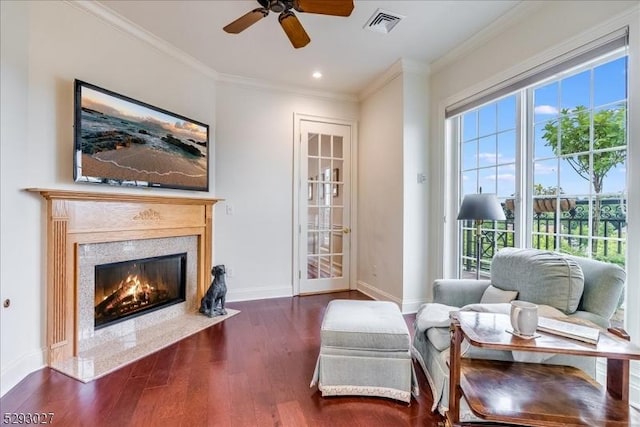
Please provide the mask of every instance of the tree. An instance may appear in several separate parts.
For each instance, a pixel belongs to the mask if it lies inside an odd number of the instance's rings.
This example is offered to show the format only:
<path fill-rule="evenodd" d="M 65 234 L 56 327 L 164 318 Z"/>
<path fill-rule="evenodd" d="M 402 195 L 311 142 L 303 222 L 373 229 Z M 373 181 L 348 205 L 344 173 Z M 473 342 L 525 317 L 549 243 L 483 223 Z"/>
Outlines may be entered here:
<path fill-rule="evenodd" d="M 593 167 L 590 167 L 589 151 L 612 149 L 626 145 L 626 108 L 620 107 L 595 111 L 592 116 L 590 112 L 585 106 L 577 106 L 574 110 L 562 109 L 559 118 L 551 121 L 545 125 L 542 137 L 545 141 L 545 145 L 552 148 L 555 155 L 560 156 L 569 163 L 579 176 L 590 182 L 596 195 L 594 203 L 594 210 L 592 226 L 595 234 L 599 228 L 599 222 L 601 207 L 601 196 L 604 179 L 611 169 L 624 162 L 626 158 L 626 150 L 599 151 L 593 154 Z M 593 147 L 591 147 L 591 117 L 593 117 Z M 596 254 L 597 248 L 594 240 L 593 251 Z"/>

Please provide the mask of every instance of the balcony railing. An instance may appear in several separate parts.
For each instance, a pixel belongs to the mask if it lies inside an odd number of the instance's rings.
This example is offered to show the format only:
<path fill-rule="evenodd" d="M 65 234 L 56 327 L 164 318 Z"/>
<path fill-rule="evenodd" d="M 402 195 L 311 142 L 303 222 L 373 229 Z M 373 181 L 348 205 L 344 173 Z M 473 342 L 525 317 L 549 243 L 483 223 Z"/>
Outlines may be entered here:
<path fill-rule="evenodd" d="M 599 213 L 596 218 L 589 219 L 589 200 L 574 200 L 560 199 L 560 213 L 555 208 L 555 203 L 546 203 L 551 207 L 547 210 L 538 208 L 534 212 L 532 246 L 539 249 L 554 250 L 559 247 L 560 251 L 576 255 L 586 256 L 590 253 L 592 258 L 613 262 L 624 266 L 627 218 L 625 209 L 626 201 L 619 198 L 600 199 Z M 515 243 L 514 234 L 514 219 L 513 204 L 508 201 L 503 204 L 507 220 L 495 222 L 495 229 L 492 222 L 485 224 L 482 231 L 481 264 L 481 273 L 488 273 L 491 261 L 496 251 L 504 247 L 513 247 Z M 476 269 L 476 251 L 475 233 L 473 222 L 465 222 L 463 232 L 462 258 L 464 270 L 470 272 Z M 593 237 L 589 251 L 589 232 Z M 598 209 L 591 205 L 595 216 Z M 597 234 L 590 231 L 597 227 Z"/>

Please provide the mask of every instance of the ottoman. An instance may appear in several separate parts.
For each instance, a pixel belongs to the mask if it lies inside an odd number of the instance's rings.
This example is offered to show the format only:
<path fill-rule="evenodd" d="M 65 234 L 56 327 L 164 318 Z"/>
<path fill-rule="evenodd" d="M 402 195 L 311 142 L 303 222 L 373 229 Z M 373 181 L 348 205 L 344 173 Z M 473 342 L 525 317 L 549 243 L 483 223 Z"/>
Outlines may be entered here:
<path fill-rule="evenodd" d="M 410 335 L 404 319 L 396 304 L 384 301 L 334 300 L 327 305 L 321 328 L 321 345 L 311 386 L 317 385 L 323 396 L 350 395 L 386 397 L 410 403 L 412 390 L 417 396 L 418 388 L 410 350 Z"/>

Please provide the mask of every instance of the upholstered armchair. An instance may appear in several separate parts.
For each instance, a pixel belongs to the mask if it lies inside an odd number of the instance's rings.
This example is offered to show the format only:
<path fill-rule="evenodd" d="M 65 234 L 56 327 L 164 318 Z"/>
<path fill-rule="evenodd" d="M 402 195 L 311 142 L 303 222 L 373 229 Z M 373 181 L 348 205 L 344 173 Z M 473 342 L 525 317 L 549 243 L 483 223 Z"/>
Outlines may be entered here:
<path fill-rule="evenodd" d="M 421 307 L 416 317 L 413 345 L 413 353 L 425 373 L 434 396 L 434 409 L 438 408 L 442 414 L 448 408 L 448 382 L 449 374 L 447 364 L 450 340 L 447 315 L 449 311 L 481 307 L 481 311 L 490 310 L 508 312 L 508 302 L 514 299 L 529 301 L 540 305 L 542 315 L 583 319 L 603 328 L 609 327 L 610 319 L 620 303 L 626 278 L 625 271 L 617 265 L 553 252 L 534 249 L 505 248 L 498 252 L 492 262 L 490 280 L 471 280 L 463 279 L 437 280 L 433 285 L 434 304 L 426 304 Z M 576 366 L 595 378 L 595 358 L 560 355 L 550 356 L 542 363 L 547 363 Z M 471 346 L 465 357 L 505 360 L 514 360 L 511 352 L 484 350 Z M 440 315 L 440 320 L 432 319 Z"/>

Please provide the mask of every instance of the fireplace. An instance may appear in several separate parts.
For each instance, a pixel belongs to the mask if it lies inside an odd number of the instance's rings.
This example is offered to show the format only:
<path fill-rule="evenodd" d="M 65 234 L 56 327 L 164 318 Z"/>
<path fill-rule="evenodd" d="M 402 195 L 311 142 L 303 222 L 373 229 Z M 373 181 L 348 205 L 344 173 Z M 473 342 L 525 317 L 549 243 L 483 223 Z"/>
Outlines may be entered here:
<path fill-rule="evenodd" d="M 134 317 L 165 307 L 185 301 L 186 287 L 186 267 L 187 253 L 169 255 L 96 265 L 95 269 L 94 318 L 94 326 L 96 330 L 119 322 Z"/>
<path fill-rule="evenodd" d="M 197 312 L 198 304 L 210 282 L 213 246 L 213 205 L 220 199 L 211 199 L 153 194 L 119 194 L 43 189 L 28 189 L 39 194 L 46 200 L 47 246 L 47 338 L 46 349 L 48 365 L 67 373 L 73 370 L 94 371 L 97 365 L 89 368 L 89 353 L 96 352 L 116 360 L 124 348 L 143 348 L 135 335 L 144 329 L 146 337 L 160 322 Z M 187 253 L 186 292 L 185 301 L 133 318 L 95 330 L 95 265 L 183 253 Z M 105 364 L 103 357 L 99 365 L 102 370 Z M 113 343 L 123 339 L 119 347 Z"/>

